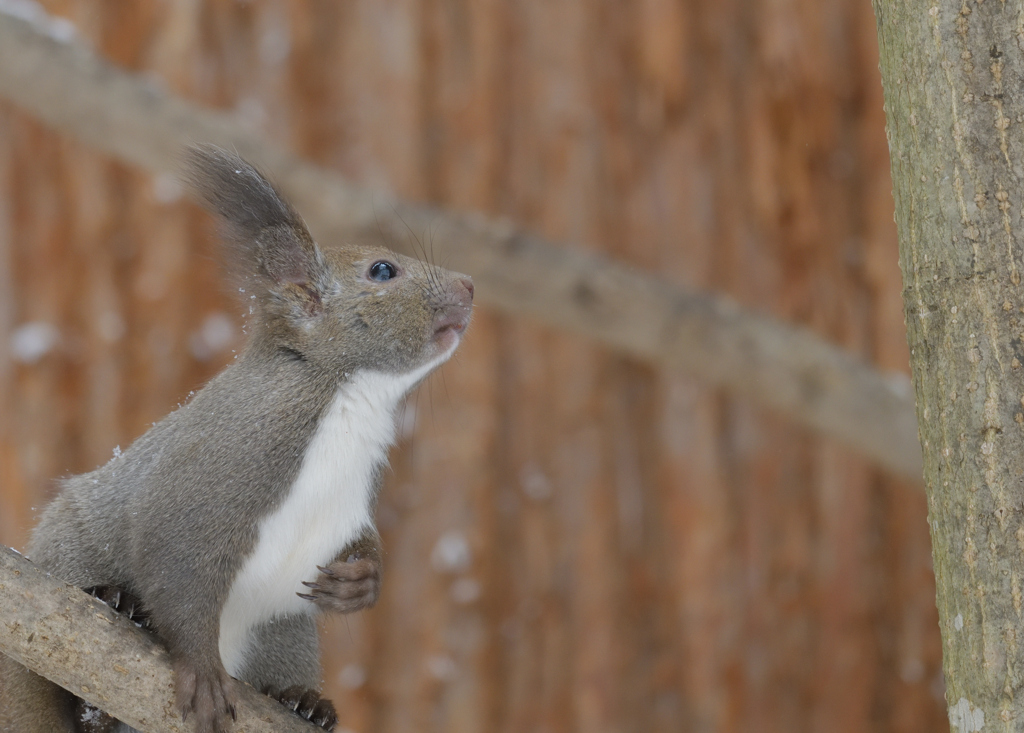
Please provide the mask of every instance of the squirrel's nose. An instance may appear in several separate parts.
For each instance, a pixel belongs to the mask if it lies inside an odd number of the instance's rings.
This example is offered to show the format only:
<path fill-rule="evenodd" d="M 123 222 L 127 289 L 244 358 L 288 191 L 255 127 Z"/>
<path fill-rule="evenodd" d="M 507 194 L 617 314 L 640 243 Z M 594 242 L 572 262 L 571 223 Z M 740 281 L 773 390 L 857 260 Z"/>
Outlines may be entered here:
<path fill-rule="evenodd" d="M 436 311 L 434 321 L 434 333 L 438 334 L 449 330 L 460 333 L 467 327 L 471 318 L 474 289 L 473 281 L 469 276 L 459 275 L 452 283 L 449 291 L 451 299 Z"/>
<path fill-rule="evenodd" d="M 459 281 L 467 291 L 469 296 L 469 300 L 472 301 L 474 294 L 474 286 L 471 278 L 467 276 L 459 278 Z"/>

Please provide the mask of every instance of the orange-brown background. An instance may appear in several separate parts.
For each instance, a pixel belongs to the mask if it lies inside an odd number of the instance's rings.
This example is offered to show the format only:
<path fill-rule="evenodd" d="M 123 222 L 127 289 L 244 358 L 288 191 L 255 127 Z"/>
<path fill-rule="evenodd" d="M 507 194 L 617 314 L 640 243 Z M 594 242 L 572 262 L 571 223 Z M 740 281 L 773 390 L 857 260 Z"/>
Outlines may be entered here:
<path fill-rule="evenodd" d="M 411 402 L 377 517 L 387 545 L 385 591 L 375 610 L 325 624 L 326 686 L 352 732 L 926 731 L 946 726 L 923 491 L 883 475 L 849 451 L 736 399 L 560 333 L 479 308 L 461 352 Z M 865 0 L 252 0 L 52 0 L 46 8 L 70 19 L 101 53 L 190 98 L 237 112 L 276 141 L 369 187 L 448 207 L 510 217 L 553 239 L 577 243 L 692 286 L 722 290 L 746 305 L 802 324 L 887 368 L 907 370 L 874 20 Z M 56 477 L 94 468 L 219 370 L 241 344 L 240 305 L 220 280 L 206 218 L 181 201 L 174 183 L 118 165 L 0 103 L 0 542 L 21 546 Z"/>

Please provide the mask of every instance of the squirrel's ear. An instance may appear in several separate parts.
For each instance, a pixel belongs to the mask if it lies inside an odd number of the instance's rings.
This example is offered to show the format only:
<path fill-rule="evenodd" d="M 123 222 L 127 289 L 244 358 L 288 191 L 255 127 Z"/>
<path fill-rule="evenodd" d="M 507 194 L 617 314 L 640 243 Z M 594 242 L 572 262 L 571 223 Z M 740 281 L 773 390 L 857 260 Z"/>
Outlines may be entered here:
<path fill-rule="evenodd" d="M 266 179 L 253 167 L 236 155 L 211 145 L 189 147 L 185 154 L 185 180 L 200 202 L 208 209 L 219 216 L 224 226 L 226 240 L 234 247 L 232 267 L 247 280 L 253 275 L 265 281 L 268 289 L 291 291 L 294 295 L 308 299 L 310 308 L 318 305 L 326 286 L 327 268 L 322 254 L 299 216 Z"/>

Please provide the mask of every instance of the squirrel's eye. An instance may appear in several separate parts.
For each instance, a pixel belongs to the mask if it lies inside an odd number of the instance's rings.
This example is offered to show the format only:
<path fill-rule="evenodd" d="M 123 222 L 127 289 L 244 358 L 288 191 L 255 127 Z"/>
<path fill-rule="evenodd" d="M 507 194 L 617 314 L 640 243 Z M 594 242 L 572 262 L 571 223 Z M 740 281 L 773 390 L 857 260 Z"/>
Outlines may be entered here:
<path fill-rule="evenodd" d="M 397 268 L 392 264 L 386 261 L 379 261 L 370 266 L 369 272 L 369 276 L 372 280 L 379 281 L 386 281 L 394 278 L 397 274 Z"/>

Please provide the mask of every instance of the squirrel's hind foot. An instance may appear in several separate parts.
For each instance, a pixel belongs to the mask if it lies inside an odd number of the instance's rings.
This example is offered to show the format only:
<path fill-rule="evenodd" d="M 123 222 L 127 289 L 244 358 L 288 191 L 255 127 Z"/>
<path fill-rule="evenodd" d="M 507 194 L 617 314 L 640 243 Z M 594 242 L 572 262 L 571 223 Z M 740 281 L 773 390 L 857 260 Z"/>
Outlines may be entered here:
<path fill-rule="evenodd" d="M 338 721 L 337 715 L 333 704 L 329 699 L 321 698 L 318 690 L 305 688 L 301 686 L 292 686 L 280 692 L 265 688 L 263 692 L 272 698 L 278 700 L 281 704 L 301 717 L 328 731 L 333 731 Z"/>

